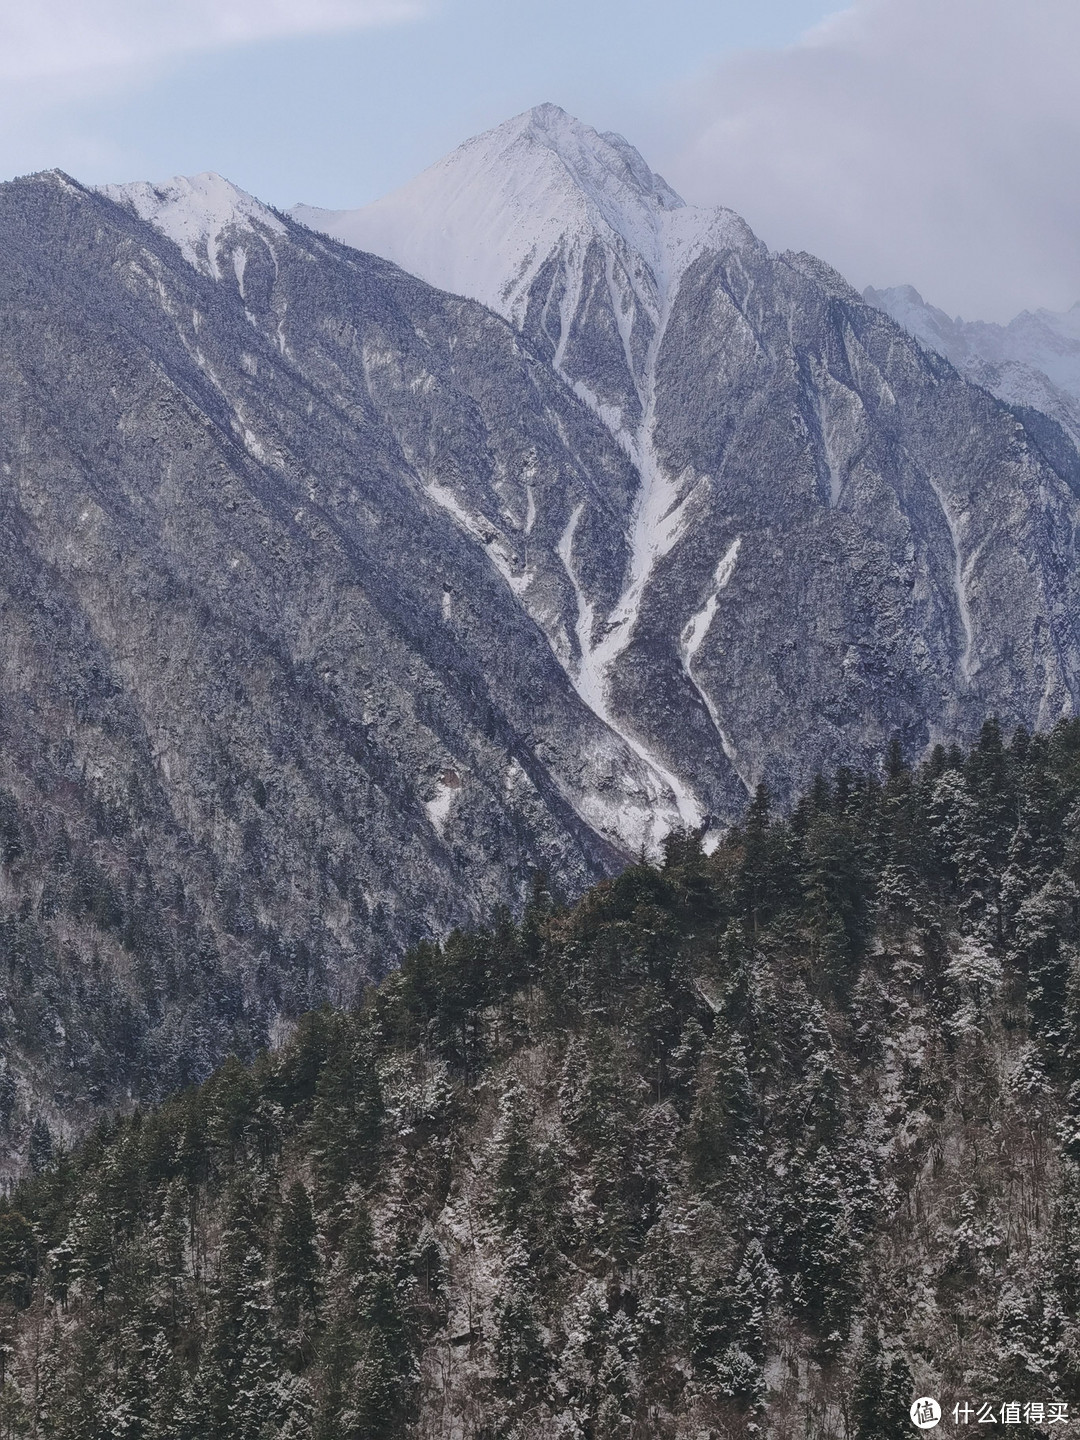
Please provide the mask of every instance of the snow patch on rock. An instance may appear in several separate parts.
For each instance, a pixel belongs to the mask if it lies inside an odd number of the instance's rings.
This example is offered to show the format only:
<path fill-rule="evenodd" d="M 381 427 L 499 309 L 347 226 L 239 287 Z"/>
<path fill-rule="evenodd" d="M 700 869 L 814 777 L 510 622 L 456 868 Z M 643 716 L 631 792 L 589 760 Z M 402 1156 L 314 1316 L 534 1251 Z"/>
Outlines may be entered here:
<path fill-rule="evenodd" d="M 558 543 L 558 553 L 577 596 L 578 616 L 576 631 L 579 657 L 568 673 L 580 696 L 589 707 L 644 763 L 655 779 L 654 808 L 646 846 L 650 853 L 655 852 L 663 838 L 677 825 L 698 827 L 702 819 L 701 805 L 688 786 L 635 736 L 622 727 L 609 708 L 606 671 L 609 665 L 609 635 L 594 646 L 594 607 L 580 583 L 573 561 L 573 541 L 584 506 L 578 503 Z"/>
<path fill-rule="evenodd" d="M 962 529 L 963 517 L 956 514 L 938 481 L 929 475 L 929 483 L 939 503 L 949 531 L 954 555 L 953 586 L 964 637 L 964 645 L 959 658 L 958 665 L 961 678 L 966 683 L 970 681 L 974 667 L 974 630 L 968 594 L 968 585 L 972 569 L 978 555 L 977 550 L 965 562 L 962 545 Z"/>
<path fill-rule="evenodd" d="M 462 788 L 461 778 L 455 770 L 448 768 L 442 772 L 436 783 L 435 795 L 424 803 L 429 822 L 440 838 L 444 838 L 446 827 L 454 801 Z"/>
<path fill-rule="evenodd" d="M 723 726 L 715 702 L 693 673 L 693 663 L 712 625 L 721 593 L 730 582 L 735 570 L 742 537 L 736 537 L 719 561 L 714 576 L 714 587 L 702 608 L 693 615 L 682 630 L 679 645 L 680 661 L 685 674 L 704 703 L 719 737 L 725 754 L 750 794 L 751 786 L 737 768 L 737 751 L 728 733 Z"/>

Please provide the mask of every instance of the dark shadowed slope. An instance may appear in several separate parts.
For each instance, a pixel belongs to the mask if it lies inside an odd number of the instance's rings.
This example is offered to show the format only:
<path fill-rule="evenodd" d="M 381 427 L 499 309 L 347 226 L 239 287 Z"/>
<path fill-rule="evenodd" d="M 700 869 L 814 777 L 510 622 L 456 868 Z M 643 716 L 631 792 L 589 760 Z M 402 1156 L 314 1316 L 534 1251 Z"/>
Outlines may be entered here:
<path fill-rule="evenodd" d="M 203 1069 L 236 1034 L 263 1037 L 272 1018 L 394 963 L 407 942 L 521 897 L 537 867 L 576 893 L 648 836 L 659 804 L 654 776 L 584 705 L 484 545 L 454 522 L 452 495 L 465 482 L 492 512 L 525 512 L 524 468 L 549 520 L 589 495 L 598 551 L 616 576 L 632 472 L 603 429 L 495 316 L 273 218 L 221 244 L 232 285 L 201 275 L 147 223 L 57 174 L 0 187 L 0 539 L 3 801 L 10 834 L 3 883 L 10 996 L 30 988 L 9 1017 L 10 1062 L 36 1070 L 70 1062 L 85 1089 L 99 1049 L 102 1086 L 164 1087 Z M 569 587 L 558 568 L 541 585 Z"/>

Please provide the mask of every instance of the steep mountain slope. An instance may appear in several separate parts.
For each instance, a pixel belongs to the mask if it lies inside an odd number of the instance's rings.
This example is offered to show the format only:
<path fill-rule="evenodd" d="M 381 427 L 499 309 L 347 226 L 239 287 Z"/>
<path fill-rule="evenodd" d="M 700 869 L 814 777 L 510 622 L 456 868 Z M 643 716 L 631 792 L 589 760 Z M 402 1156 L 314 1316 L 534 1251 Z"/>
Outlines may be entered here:
<path fill-rule="evenodd" d="M 4 1433 L 62 1440 L 497 1440 L 752 1440 L 904 1440 L 915 1395 L 939 1396 L 949 1435 L 954 1405 L 1028 1438 L 1066 1433 L 1080 1393 L 1080 1003 L 1076 893 L 1080 875 L 1080 725 L 1003 744 L 990 723 L 971 754 L 937 752 L 914 774 L 892 753 L 884 780 L 845 773 L 818 782 L 784 823 L 758 799 L 711 858 L 685 840 L 671 842 L 662 869 L 639 863 L 562 911 L 538 891 L 523 920 L 417 948 L 360 1010 L 309 1015 L 289 1043 L 246 1068 L 232 1060 L 204 1087 L 99 1132 L 78 1152 L 47 1165 L 0 1208 L 0 1278 Z"/>
<path fill-rule="evenodd" d="M 11 1154 L 27 1147 L 34 1096 L 51 1124 L 129 1089 L 145 1095 L 200 1075 L 234 1042 L 247 1052 L 286 1014 L 394 964 L 408 941 L 521 898 L 537 867 L 571 894 L 681 826 L 705 827 L 708 849 L 762 778 L 782 801 L 820 767 L 877 761 L 894 732 L 911 753 L 939 734 L 965 734 L 985 710 L 1044 726 L 1075 706 L 1080 664 L 1077 458 L 1050 420 L 1019 416 L 967 382 L 811 257 L 771 255 L 735 215 L 685 207 L 629 146 L 545 106 L 464 147 L 378 222 L 470 275 L 495 277 L 502 316 L 276 214 L 216 176 L 90 191 L 55 173 L 0 189 L 0 495 L 4 567 L 3 960 L 13 1095 L 0 1086 Z M 457 227 L 440 242 L 433 205 Z"/>
<path fill-rule="evenodd" d="M 372 247 L 437 283 L 473 294 L 504 313 L 606 425 L 635 465 L 638 486 L 617 602 L 608 605 L 588 582 L 587 506 L 559 546 L 579 594 L 570 674 L 590 705 L 689 790 L 684 816 L 727 812 L 714 782 L 731 766 L 748 789 L 765 777 L 782 796 L 823 764 L 878 755 L 894 729 L 916 750 L 940 734 L 969 733 L 987 709 L 1042 725 L 1074 709 L 1078 682 L 1076 544 L 1078 461 L 1058 431 L 1038 416 L 1029 425 L 938 361 L 813 257 L 770 254 L 736 215 L 685 206 L 622 138 L 598 134 L 549 105 L 472 140 L 394 195 L 360 212 L 295 212 L 351 244 Z"/>
<path fill-rule="evenodd" d="M 378 391 L 376 397 L 429 498 L 453 520 L 460 536 L 483 550 L 488 565 L 542 626 L 559 661 L 567 669 L 572 647 L 578 577 L 569 574 L 560 550 L 578 512 L 585 514 L 581 535 L 589 550 L 585 580 L 608 605 L 625 565 L 627 518 L 636 478 L 621 451 L 603 443 L 603 433 L 595 424 L 581 432 L 589 440 L 576 456 L 580 485 L 565 486 L 536 453 L 528 417 L 531 400 L 501 383 L 497 350 L 490 346 L 485 377 L 488 403 L 503 407 L 497 418 L 505 454 L 479 455 L 458 415 L 425 415 L 428 407 L 415 401 L 416 387 L 429 384 L 427 373 L 410 380 L 411 389 Z M 243 236 L 249 226 L 254 202 L 214 175 L 175 181 L 160 191 L 145 185 L 109 188 L 109 195 L 147 219 L 179 246 L 182 254 L 205 275 L 231 288 L 234 272 L 242 292 L 248 253 L 241 242 L 235 252 L 220 242 L 223 232 Z M 608 758 L 606 773 L 615 789 L 608 803 L 599 785 L 579 785 L 578 807 L 597 828 L 632 849 L 654 842 L 685 810 L 682 784 L 644 756 L 625 757 L 635 746 L 632 737 L 621 736 Z M 320 349 L 327 318 L 318 307 L 325 302 L 335 314 L 335 296 L 320 296 L 301 317 L 285 292 L 273 302 L 290 311 L 300 345 Z M 460 368 L 459 337 L 447 329 L 444 339 L 454 374 Z M 568 404 L 564 393 L 562 405 L 576 431 L 587 423 L 579 407 Z M 561 447 L 575 451 L 579 438 L 560 431 Z M 262 227 L 269 232 L 282 222 L 263 209 Z M 476 342 L 482 348 L 496 330 L 483 329 Z M 458 304 L 451 313 L 465 317 L 475 312 Z M 316 243 L 315 250 L 325 256 L 334 253 Z M 280 267 L 273 277 L 281 288 Z M 617 778 L 625 767 L 626 783 Z"/>
<path fill-rule="evenodd" d="M 639 848 L 676 805 L 649 769 L 581 703 L 542 633 L 515 599 L 520 547 L 538 545 L 529 576 L 535 603 L 566 608 L 574 593 L 554 550 L 573 513 L 587 509 L 592 585 L 612 603 L 621 572 L 634 473 L 607 433 L 496 316 L 279 219 L 217 181 L 170 194 L 102 197 L 55 173 L 0 187 L 0 485 L 2 568 L 3 955 L 8 1059 L 29 1091 L 74 1121 L 71 1084 L 92 1104 L 123 1089 L 155 1092 L 204 1073 L 229 1046 L 261 1043 L 278 1009 L 292 1012 L 395 963 L 406 942 L 520 897 L 538 867 L 571 894 Z M 180 230 L 181 249 L 138 215 L 139 204 Z M 24 1143 L 29 1116 L 17 1102 L 10 1143 Z"/>
<path fill-rule="evenodd" d="M 1042 310 L 1020 313 L 1007 326 L 952 317 L 930 304 L 910 285 L 878 290 L 868 286 L 863 298 L 892 316 L 927 347 L 945 356 L 967 377 L 1009 403 L 1034 408 L 1056 419 L 1080 445 L 1080 303 L 1064 314 Z"/>

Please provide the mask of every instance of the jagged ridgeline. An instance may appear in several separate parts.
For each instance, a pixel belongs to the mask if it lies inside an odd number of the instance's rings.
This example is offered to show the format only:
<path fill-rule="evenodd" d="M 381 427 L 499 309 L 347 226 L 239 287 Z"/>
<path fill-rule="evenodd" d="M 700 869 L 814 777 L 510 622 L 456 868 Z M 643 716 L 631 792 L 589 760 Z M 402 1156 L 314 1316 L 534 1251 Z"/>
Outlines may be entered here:
<path fill-rule="evenodd" d="M 564 910 L 538 885 L 524 918 L 421 946 L 352 1012 L 312 1012 L 287 1043 L 246 1066 L 232 1059 L 199 1089 L 100 1128 L 77 1152 L 50 1157 L 0 1211 L 4 1436 L 226 1440 L 389 1440 L 395 1436 L 743 1436 L 902 1437 L 912 1396 L 1044 1403 L 1080 1399 L 1080 1049 L 1080 721 L 1004 744 L 993 721 L 970 754 L 939 749 L 914 772 L 893 752 L 883 778 L 842 771 L 816 783 L 785 820 L 771 815 L 764 791 L 714 854 L 673 836 L 663 866 L 635 865 Z"/>

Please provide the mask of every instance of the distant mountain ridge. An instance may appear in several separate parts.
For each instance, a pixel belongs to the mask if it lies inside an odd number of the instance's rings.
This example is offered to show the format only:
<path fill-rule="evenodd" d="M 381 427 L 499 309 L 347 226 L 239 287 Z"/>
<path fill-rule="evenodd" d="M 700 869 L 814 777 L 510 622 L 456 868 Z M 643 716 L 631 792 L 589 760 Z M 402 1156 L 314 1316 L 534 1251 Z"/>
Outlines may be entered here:
<path fill-rule="evenodd" d="M 1063 314 L 1044 310 L 1020 313 L 1007 325 L 954 318 L 924 300 L 912 285 L 880 290 L 869 287 L 863 292 L 866 300 L 892 316 L 926 346 L 947 358 L 967 377 L 1009 403 L 1040 410 L 1059 422 L 1080 445 L 1080 302 Z"/>
<path fill-rule="evenodd" d="M 582 700 L 646 767 L 659 811 L 653 839 L 675 819 L 695 826 L 729 812 L 739 793 L 766 777 L 782 795 L 789 790 L 790 696 L 803 696 L 800 725 L 826 724 L 818 759 L 862 758 L 898 727 L 914 747 L 963 728 L 989 707 L 1046 723 L 1075 704 L 1071 609 L 1058 543 L 1046 548 L 1031 535 L 1023 567 L 1037 564 L 1040 619 L 1022 602 L 1028 635 L 997 643 L 1001 606 L 980 625 L 979 574 L 995 546 L 979 536 L 1010 496 L 998 488 L 970 511 L 968 488 L 950 498 L 951 480 L 971 463 L 969 436 L 989 418 L 976 414 L 943 446 L 944 431 L 907 443 L 859 371 L 876 369 L 875 343 L 895 366 L 893 333 L 861 336 L 866 306 L 842 278 L 811 256 L 771 256 L 736 214 L 687 206 L 622 137 L 600 133 L 546 104 L 468 142 L 396 193 L 359 212 L 291 212 L 352 245 L 373 247 L 420 277 L 497 309 L 601 421 L 638 475 L 619 544 L 621 575 L 593 553 L 597 519 L 588 502 L 563 512 L 557 534 L 533 533 L 546 520 L 526 479 L 523 525 L 514 506 L 496 516 L 460 474 L 450 485 L 432 468 L 426 490 L 468 537 L 485 545 L 489 561 L 542 632 Z M 846 563 L 827 586 L 849 643 L 819 646 L 810 666 L 782 659 L 778 676 L 753 680 L 756 647 L 735 667 L 729 662 L 746 638 L 744 576 L 755 547 L 750 532 L 767 549 L 782 530 L 784 608 L 801 609 L 809 544 L 820 554 L 820 513 L 803 505 L 806 484 L 844 514 L 871 547 L 881 544 L 875 500 L 844 478 L 853 468 L 907 500 L 912 462 L 920 473 L 919 540 L 892 538 L 903 551 L 923 549 L 931 591 L 911 608 L 911 585 L 877 566 L 873 595 L 862 594 Z M 185 256 L 216 278 L 220 227 L 281 227 L 283 219 L 214 176 L 164 186 L 110 187 L 107 193 L 175 239 Z M 1045 463 L 1055 475 L 1050 509 L 1072 503 L 1070 463 L 1042 433 L 1030 436 L 1032 476 Z M 875 657 L 866 654 L 867 617 L 882 609 L 909 612 Z M 789 412 L 794 432 L 765 447 L 757 405 L 766 402 Z M 996 674 L 995 648 L 1034 660 L 1026 676 Z M 996 463 L 1013 421 L 994 417 L 1001 430 L 977 464 Z M 778 599 L 771 582 L 750 629 L 760 636 Z M 754 481 L 771 470 L 791 494 L 770 496 Z M 757 369 L 749 411 L 742 390 L 748 362 Z M 1014 494 L 1024 534 L 1032 522 L 1029 503 Z M 927 651 L 927 600 L 940 633 Z M 915 388 L 938 390 L 938 377 L 922 372 Z M 720 381 L 716 394 L 691 393 L 711 379 Z M 837 330 L 838 306 L 854 306 L 849 319 Z M 767 297 L 759 318 L 745 304 Z"/>

